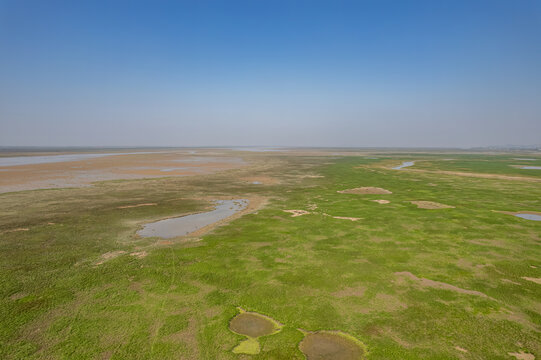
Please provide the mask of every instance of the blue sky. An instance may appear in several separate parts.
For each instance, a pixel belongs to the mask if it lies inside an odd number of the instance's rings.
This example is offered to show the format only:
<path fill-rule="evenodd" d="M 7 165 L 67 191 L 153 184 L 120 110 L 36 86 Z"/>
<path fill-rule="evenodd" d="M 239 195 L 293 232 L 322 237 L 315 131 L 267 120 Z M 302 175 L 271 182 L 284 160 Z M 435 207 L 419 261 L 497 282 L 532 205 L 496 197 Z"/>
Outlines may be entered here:
<path fill-rule="evenodd" d="M 407 146 L 462 147 L 507 144 L 541 144 L 541 1 L 520 0 L 362 1 L 114 1 L 52 1 L 0 0 L 0 145 L 81 146 L 204 146 L 233 145 L 318 146 Z"/>

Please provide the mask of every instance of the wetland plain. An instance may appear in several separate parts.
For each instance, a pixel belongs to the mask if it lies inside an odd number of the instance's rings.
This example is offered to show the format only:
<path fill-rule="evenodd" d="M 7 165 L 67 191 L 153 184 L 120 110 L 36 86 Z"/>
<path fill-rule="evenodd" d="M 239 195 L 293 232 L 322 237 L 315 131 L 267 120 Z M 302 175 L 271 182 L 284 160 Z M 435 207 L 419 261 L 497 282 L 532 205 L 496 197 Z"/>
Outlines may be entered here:
<path fill-rule="evenodd" d="M 541 359 L 541 222 L 537 221 L 541 207 L 541 173 L 515 167 L 517 161 L 538 162 L 541 155 L 534 153 L 439 152 L 344 149 L 282 149 L 275 151 L 236 149 L 173 149 L 135 154 L 125 150 L 120 154 L 81 158 L 73 155 L 61 161 L 4 166 L 0 174 L 0 271 L 0 359 L 519 359 Z M 392 169 L 397 163 L 415 162 L 415 166 Z M 32 180 L 20 183 L 24 174 L 32 174 Z M 86 181 L 66 181 L 75 174 Z"/>

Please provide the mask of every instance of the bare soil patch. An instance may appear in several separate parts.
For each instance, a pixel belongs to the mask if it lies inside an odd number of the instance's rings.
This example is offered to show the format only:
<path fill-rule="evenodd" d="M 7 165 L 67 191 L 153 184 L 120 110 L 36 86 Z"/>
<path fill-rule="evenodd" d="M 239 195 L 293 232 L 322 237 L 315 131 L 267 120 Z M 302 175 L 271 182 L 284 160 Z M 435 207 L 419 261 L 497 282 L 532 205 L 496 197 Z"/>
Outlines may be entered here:
<path fill-rule="evenodd" d="M 459 351 L 464 353 L 468 353 L 468 350 L 465 349 L 459 346 L 455 346 L 455 349 Z"/>
<path fill-rule="evenodd" d="M 450 284 L 445 283 L 424 278 L 420 278 L 416 276 L 410 272 L 396 272 L 395 275 L 402 278 L 406 278 L 416 282 L 422 287 L 426 287 L 447 290 L 470 295 L 478 296 L 486 298 L 490 298 L 487 295 L 481 292 L 472 290 L 463 289 Z"/>
<path fill-rule="evenodd" d="M 353 360 L 364 359 L 365 351 L 361 343 L 357 340 L 348 335 L 338 332 L 322 331 L 311 333 L 306 333 L 304 338 L 299 345 L 299 349 L 301 350 L 308 360 Z"/>
<path fill-rule="evenodd" d="M 387 204 L 391 202 L 389 200 L 380 199 L 376 200 L 370 200 L 379 204 Z"/>
<path fill-rule="evenodd" d="M 507 354 L 519 360 L 535 360 L 535 356 L 532 354 L 523 352 L 523 351 L 518 352 L 520 353 L 514 353 L 510 352 Z"/>
<path fill-rule="evenodd" d="M 310 212 L 303 210 L 282 210 L 287 213 L 291 213 L 292 214 L 291 217 L 296 217 L 304 215 L 310 214 Z"/>
<path fill-rule="evenodd" d="M 437 209 L 454 208 L 454 206 L 447 205 L 435 202 L 429 201 L 410 201 L 412 204 L 417 205 L 418 208 L 427 209 Z"/>
<path fill-rule="evenodd" d="M 332 216 L 333 218 L 338 219 L 348 220 L 352 221 L 356 221 L 361 220 L 361 218 L 349 217 L 336 216 Z"/>
<path fill-rule="evenodd" d="M 144 203 L 142 204 L 131 205 L 121 206 L 117 207 L 117 209 L 135 208 L 137 207 L 148 206 L 155 206 L 158 204 L 156 203 Z"/>
<path fill-rule="evenodd" d="M 16 232 L 25 231 L 29 231 L 29 228 L 14 228 L 16 229 L 12 229 L 6 230 L 0 233 L 7 233 Z"/>
<path fill-rule="evenodd" d="M 19 293 L 15 293 L 9 296 L 9 299 L 14 301 L 17 300 L 21 299 L 27 296 L 27 294 L 22 292 L 17 292 Z"/>
<path fill-rule="evenodd" d="M 362 219 L 360 218 L 352 217 L 334 216 L 330 215 L 326 213 L 323 213 L 324 216 L 328 216 L 337 219 L 348 220 L 353 221 L 357 221 Z"/>
<path fill-rule="evenodd" d="M 541 278 L 524 277 L 520 277 L 523 279 L 529 281 L 534 282 L 541 285 Z"/>
<path fill-rule="evenodd" d="M 130 253 L 130 255 L 140 259 L 145 257 L 149 254 L 145 251 L 138 251 L 140 252 L 136 252 Z"/>
<path fill-rule="evenodd" d="M 392 192 L 388 190 L 382 188 L 376 187 L 361 187 L 357 188 L 349 189 L 338 191 L 338 193 L 351 194 L 392 194 Z"/>

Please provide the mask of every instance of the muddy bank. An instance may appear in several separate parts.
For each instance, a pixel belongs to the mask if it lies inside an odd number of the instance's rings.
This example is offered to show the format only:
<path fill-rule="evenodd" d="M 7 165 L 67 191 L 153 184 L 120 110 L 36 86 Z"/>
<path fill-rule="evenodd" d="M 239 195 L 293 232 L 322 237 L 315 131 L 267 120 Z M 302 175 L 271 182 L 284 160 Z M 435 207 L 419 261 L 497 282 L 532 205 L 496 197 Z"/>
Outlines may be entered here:
<path fill-rule="evenodd" d="M 356 339 L 349 335 L 341 332 L 329 331 L 319 331 L 317 332 L 306 332 L 304 338 L 299 345 L 299 349 L 301 350 L 308 360 L 355 360 L 364 359 L 366 352 L 362 343 Z"/>

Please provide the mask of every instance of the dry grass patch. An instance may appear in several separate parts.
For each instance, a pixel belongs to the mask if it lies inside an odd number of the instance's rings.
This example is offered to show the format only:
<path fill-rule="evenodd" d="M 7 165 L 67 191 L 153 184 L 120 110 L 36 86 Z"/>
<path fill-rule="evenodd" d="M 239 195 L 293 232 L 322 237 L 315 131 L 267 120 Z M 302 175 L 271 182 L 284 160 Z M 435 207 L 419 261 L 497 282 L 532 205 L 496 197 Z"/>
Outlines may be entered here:
<path fill-rule="evenodd" d="M 479 296 L 485 298 L 489 298 L 487 295 L 481 292 L 472 290 L 463 289 L 447 283 L 436 281 L 424 278 L 420 278 L 416 276 L 410 272 L 396 272 L 395 275 L 403 279 L 409 279 L 414 281 L 422 287 L 426 287 L 447 290 L 470 295 Z"/>
<path fill-rule="evenodd" d="M 482 173 L 464 172 L 454 171 L 434 170 L 414 169 L 409 168 L 407 169 L 403 169 L 409 172 L 419 172 L 433 174 L 438 174 L 455 176 L 470 177 L 475 178 L 494 179 L 515 181 L 536 182 L 541 182 L 541 179 L 533 177 L 519 176 L 502 175 L 498 174 Z"/>
<path fill-rule="evenodd" d="M 156 203 L 141 203 L 143 204 L 130 205 L 120 206 L 116 208 L 118 209 L 133 208 L 145 206 L 155 206 L 158 204 Z"/>
<path fill-rule="evenodd" d="M 366 290 L 365 287 L 360 286 L 358 287 L 347 287 L 340 290 L 336 292 L 332 293 L 332 295 L 338 298 L 351 297 L 363 297 Z"/>
<path fill-rule="evenodd" d="M 94 265 L 100 265 L 108 261 L 126 253 L 126 251 L 118 250 L 119 251 L 114 251 L 105 253 L 101 255 L 101 259 Z"/>
<path fill-rule="evenodd" d="M 435 202 L 429 201 L 410 201 L 412 204 L 417 205 L 418 208 L 425 209 L 437 209 L 454 208 L 454 206 L 447 205 Z"/>
<path fill-rule="evenodd" d="M 382 188 L 376 187 L 360 187 L 358 188 L 349 189 L 338 191 L 337 190 L 338 193 L 349 194 L 392 194 L 392 192 L 388 190 Z"/>
<path fill-rule="evenodd" d="M 267 176 L 255 176 L 251 177 L 246 177 L 241 179 L 241 180 L 252 183 L 256 183 L 266 185 L 271 185 L 278 184 L 279 180 L 275 178 Z"/>
<path fill-rule="evenodd" d="M 7 233 L 16 232 L 25 231 L 29 231 L 29 228 L 14 228 L 16 229 L 12 229 L 6 230 L 0 233 Z"/>

